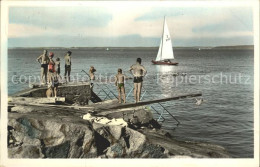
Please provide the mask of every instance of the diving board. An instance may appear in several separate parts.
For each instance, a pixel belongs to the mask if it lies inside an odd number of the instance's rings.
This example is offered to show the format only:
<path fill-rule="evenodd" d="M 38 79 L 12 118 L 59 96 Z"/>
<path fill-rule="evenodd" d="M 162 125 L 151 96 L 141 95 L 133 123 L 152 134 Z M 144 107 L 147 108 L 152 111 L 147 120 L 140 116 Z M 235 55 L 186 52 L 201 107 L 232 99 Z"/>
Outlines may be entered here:
<path fill-rule="evenodd" d="M 202 96 L 202 93 L 194 93 L 192 94 L 186 94 L 174 96 L 166 98 L 157 99 L 144 101 L 141 101 L 137 103 L 132 103 L 120 104 L 116 106 L 114 106 L 108 109 L 120 109 L 124 108 L 135 107 L 140 106 L 147 105 L 155 103 L 159 103 L 168 101 L 181 99 L 186 98 L 201 96 Z"/>

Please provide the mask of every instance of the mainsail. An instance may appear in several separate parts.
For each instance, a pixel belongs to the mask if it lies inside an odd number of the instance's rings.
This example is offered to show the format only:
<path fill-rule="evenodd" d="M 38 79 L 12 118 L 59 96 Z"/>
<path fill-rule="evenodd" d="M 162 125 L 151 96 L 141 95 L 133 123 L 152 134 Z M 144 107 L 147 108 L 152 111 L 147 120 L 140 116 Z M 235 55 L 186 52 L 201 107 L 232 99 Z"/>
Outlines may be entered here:
<path fill-rule="evenodd" d="M 166 19 L 164 19 L 164 23 L 163 32 L 161 40 L 160 45 L 156 59 L 156 61 L 160 61 L 170 59 L 174 59 L 173 49 L 172 48 L 172 44 L 171 40 L 170 35 L 166 21 Z"/>

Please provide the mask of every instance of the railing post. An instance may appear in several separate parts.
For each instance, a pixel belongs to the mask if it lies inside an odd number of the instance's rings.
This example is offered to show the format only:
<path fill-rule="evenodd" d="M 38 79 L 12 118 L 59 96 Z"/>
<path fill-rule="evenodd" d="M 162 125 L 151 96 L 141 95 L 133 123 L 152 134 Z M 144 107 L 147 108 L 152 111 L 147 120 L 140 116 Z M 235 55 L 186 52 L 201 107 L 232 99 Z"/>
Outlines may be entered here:
<path fill-rule="evenodd" d="M 146 92 L 146 89 L 145 91 L 142 95 L 140 99 L 141 101 L 144 96 Z"/>

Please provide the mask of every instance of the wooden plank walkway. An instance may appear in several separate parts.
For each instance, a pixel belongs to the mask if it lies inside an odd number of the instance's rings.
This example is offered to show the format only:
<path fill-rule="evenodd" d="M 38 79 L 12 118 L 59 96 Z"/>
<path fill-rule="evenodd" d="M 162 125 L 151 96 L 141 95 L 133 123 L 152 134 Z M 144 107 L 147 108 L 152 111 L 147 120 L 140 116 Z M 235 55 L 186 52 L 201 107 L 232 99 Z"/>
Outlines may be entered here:
<path fill-rule="evenodd" d="M 127 108 L 140 106 L 147 105 L 155 103 L 165 102 L 167 101 L 176 100 L 180 99 L 193 97 L 202 96 L 202 93 L 195 93 L 191 94 L 186 94 L 174 96 L 168 98 L 164 98 L 152 100 L 142 101 L 138 103 L 133 103 L 119 104 L 108 109 L 118 109 Z"/>

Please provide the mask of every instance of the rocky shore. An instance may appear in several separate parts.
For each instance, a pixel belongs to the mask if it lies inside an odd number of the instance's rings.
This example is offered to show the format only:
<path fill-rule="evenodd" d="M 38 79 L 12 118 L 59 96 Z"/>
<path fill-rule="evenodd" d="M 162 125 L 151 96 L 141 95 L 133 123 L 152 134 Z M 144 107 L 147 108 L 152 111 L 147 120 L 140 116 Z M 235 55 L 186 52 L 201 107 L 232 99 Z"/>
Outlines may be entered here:
<path fill-rule="evenodd" d="M 183 141 L 178 141 L 172 138 L 170 134 L 162 130 L 159 123 L 153 119 L 152 113 L 148 108 L 143 106 L 135 107 L 135 106 L 124 109 L 115 109 L 114 106 L 119 105 L 116 101 L 107 101 L 83 106 L 79 105 L 69 105 L 66 103 L 58 103 L 39 102 L 45 98 L 27 97 L 10 97 L 8 108 L 8 154 L 9 158 L 230 158 L 228 152 L 222 147 L 214 144 Z"/>

